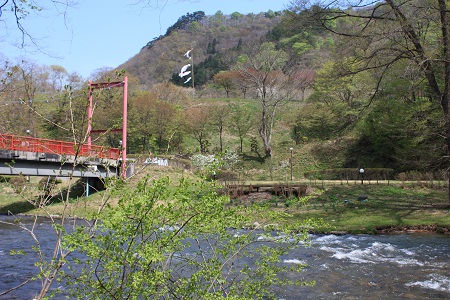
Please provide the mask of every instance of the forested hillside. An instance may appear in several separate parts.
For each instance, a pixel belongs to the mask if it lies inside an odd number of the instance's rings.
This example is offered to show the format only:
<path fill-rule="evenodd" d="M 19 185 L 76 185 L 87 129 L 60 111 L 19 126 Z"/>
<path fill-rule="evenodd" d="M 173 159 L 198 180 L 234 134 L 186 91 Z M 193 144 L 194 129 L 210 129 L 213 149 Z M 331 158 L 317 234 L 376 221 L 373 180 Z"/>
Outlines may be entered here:
<path fill-rule="evenodd" d="M 127 72 L 138 77 L 143 85 L 148 88 L 157 83 L 169 81 L 173 74 L 178 73 L 185 60 L 184 53 L 193 47 L 194 64 L 218 64 L 215 56 L 221 56 L 234 48 L 238 48 L 243 44 L 251 45 L 256 43 L 260 43 L 260 39 L 266 36 L 268 31 L 280 22 L 280 13 L 273 12 L 256 14 L 244 15 L 237 12 L 229 16 L 219 12 L 212 16 L 207 16 L 202 12 L 189 13 L 179 18 L 178 22 L 169 28 L 164 36 L 156 37 L 145 45 L 139 53 L 119 67 L 127 70 Z M 214 70 L 207 71 L 209 66 L 198 69 L 196 82 L 200 85 L 207 83 L 215 72 L 228 69 L 232 65 L 236 63 L 236 56 L 221 58 L 220 66 L 215 66 Z"/>
<path fill-rule="evenodd" d="M 95 81 L 113 81 L 129 75 L 129 153 L 146 153 L 178 155 L 238 153 L 243 164 L 239 170 L 253 170 L 251 175 L 258 179 L 268 179 L 274 170 L 283 173 L 292 156 L 295 177 L 302 177 L 305 171 L 320 169 L 369 167 L 394 169 L 396 174 L 403 172 L 440 173 L 448 167 L 446 141 L 448 114 L 435 89 L 444 91 L 445 68 L 439 64 L 427 66 L 429 62 L 439 61 L 441 50 L 435 40 L 441 34 L 438 14 L 413 13 L 414 0 L 400 9 L 387 2 L 365 7 L 343 10 L 301 5 L 302 1 L 295 1 L 287 11 L 244 15 L 237 12 L 224 16 L 220 11 L 210 17 L 200 11 L 184 15 L 163 35 L 152 39 L 132 58 L 114 70 L 99 70 Z M 44 67 L 23 62 L 3 66 L 0 74 L 2 79 L 1 110 L 0 132 L 23 134 L 26 130 L 39 137 L 74 139 L 69 129 L 72 119 L 78 124 L 75 137 L 82 142 L 86 119 L 85 112 L 87 85 L 60 67 Z M 94 129 L 110 129 L 96 138 L 96 142 L 117 148 L 120 136 L 111 130 L 121 127 L 121 90 L 95 91 Z M 417 23 L 405 32 L 396 19 L 400 10 Z M 180 69 L 188 64 L 193 80 L 188 82 L 179 76 Z M 415 41 L 408 40 L 415 35 L 420 35 Z M 190 59 L 184 55 L 191 48 Z"/>

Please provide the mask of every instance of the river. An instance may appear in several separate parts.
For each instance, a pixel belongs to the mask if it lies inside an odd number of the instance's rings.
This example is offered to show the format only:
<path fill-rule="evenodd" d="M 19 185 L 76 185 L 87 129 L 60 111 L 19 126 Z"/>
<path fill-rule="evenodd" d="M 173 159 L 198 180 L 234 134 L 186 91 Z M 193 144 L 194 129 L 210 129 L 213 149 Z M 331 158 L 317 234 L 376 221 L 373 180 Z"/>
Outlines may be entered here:
<path fill-rule="evenodd" d="M 312 235 L 310 247 L 300 247 L 282 259 L 285 264 L 305 263 L 308 265 L 301 273 L 289 274 L 285 276 L 301 276 L 308 280 L 314 279 L 317 284 L 313 287 L 292 287 L 276 290 L 279 299 L 443 299 L 450 299 L 450 236 L 430 234 L 397 234 L 395 235 Z M 36 273 L 36 268 L 33 264 L 36 258 L 35 254 L 31 251 L 25 255 L 10 255 L 10 251 L 25 248 L 33 242 L 28 232 L 0 223 L 0 292 L 19 284 Z M 0 296 L 0 299 L 32 299 L 39 289 L 39 282 L 35 281 L 5 296 Z M 43 244 L 48 246 L 47 251 L 51 250 L 53 236 L 49 222 L 42 219 L 37 224 L 35 231 Z M 0 216 L 0 221 L 12 221 L 12 217 Z M 32 222 L 25 218 L 23 222 Z"/>

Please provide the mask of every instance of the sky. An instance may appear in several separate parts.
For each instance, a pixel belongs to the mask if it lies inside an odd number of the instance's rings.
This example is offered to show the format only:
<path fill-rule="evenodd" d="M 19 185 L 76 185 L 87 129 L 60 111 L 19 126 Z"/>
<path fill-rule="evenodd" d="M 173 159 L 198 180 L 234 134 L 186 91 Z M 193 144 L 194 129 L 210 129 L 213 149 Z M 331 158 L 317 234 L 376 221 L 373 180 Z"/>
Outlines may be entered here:
<path fill-rule="evenodd" d="M 35 38 L 39 48 L 28 42 L 23 50 L 13 45 L 21 43 L 21 36 L 16 28 L 11 13 L 4 12 L 0 16 L 0 55 L 0 59 L 13 61 L 24 58 L 40 65 L 59 65 L 63 67 L 70 73 L 75 72 L 88 79 L 95 70 L 105 67 L 115 68 L 137 54 L 148 42 L 161 35 L 183 15 L 197 11 L 203 11 L 207 15 L 214 15 L 218 10 L 227 15 L 236 12 L 244 14 L 265 12 L 269 10 L 278 11 L 288 8 L 289 0 L 150 0 L 112 1 L 108 0 L 77 0 L 78 4 L 74 7 L 69 8 L 64 16 L 53 8 L 43 10 L 37 15 L 33 13 L 27 16 L 23 21 L 24 27 Z M 144 3 L 150 2 L 153 6 L 145 6 Z"/>

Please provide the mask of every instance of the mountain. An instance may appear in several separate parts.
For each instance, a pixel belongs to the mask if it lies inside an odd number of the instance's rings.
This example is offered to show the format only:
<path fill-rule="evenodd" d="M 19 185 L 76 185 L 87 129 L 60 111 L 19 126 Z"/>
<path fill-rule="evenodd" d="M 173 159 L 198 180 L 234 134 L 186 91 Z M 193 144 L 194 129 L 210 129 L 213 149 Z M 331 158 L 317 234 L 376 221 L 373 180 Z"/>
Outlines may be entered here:
<path fill-rule="evenodd" d="M 258 44 L 281 19 L 281 12 L 270 12 L 244 15 L 239 13 L 228 15 L 217 13 L 213 16 L 205 16 L 203 12 L 196 12 L 182 16 L 175 24 L 168 29 L 165 35 L 155 38 L 146 45 L 133 57 L 117 68 L 125 69 L 128 74 L 136 76 L 140 81 L 144 88 L 150 88 L 153 84 L 170 81 L 173 74 L 177 74 L 182 66 L 192 62 L 183 55 L 190 49 L 195 66 L 222 53 L 222 64 L 221 68 L 225 70 L 230 65 L 237 61 L 226 62 L 226 60 L 233 60 L 234 56 L 223 57 L 230 49 L 235 49 L 243 44 L 247 45 Z"/>

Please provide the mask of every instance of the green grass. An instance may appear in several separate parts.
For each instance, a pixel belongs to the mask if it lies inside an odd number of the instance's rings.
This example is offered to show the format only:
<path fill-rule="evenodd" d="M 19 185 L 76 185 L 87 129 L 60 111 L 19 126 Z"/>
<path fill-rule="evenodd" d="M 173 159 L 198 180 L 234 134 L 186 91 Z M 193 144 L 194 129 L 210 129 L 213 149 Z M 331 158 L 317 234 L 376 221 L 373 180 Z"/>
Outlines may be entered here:
<path fill-rule="evenodd" d="M 413 188 L 407 189 L 399 187 L 375 185 L 361 187 L 359 186 L 339 186 L 328 189 L 320 196 L 319 201 L 325 204 L 325 209 L 317 209 L 310 212 L 303 210 L 294 213 L 296 218 L 313 217 L 317 217 L 322 218 L 338 231 L 359 232 L 373 232 L 376 227 L 393 226 L 430 225 L 450 226 L 450 218 L 446 204 L 448 204 L 447 193 L 446 189 Z M 362 194 L 368 195 L 368 199 L 362 201 L 357 198 Z M 336 201 L 331 205 L 331 199 Z M 308 203 L 309 207 L 313 203 Z"/>
<path fill-rule="evenodd" d="M 70 217 L 84 217 L 89 216 L 96 212 L 104 199 L 108 198 L 108 203 L 114 206 L 117 202 L 117 197 L 111 196 L 104 191 L 96 192 L 91 191 L 90 197 L 85 196 L 84 186 L 83 182 L 78 179 L 73 180 L 69 197 L 69 202 L 66 208 L 65 203 L 69 182 L 65 180 L 54 189 L 51 198 L 43 198 L 43 191 L 39 190 L 39 180 L 43 177 L 31 177 L 30 182 L 27 182 L 20 193 L 6 180 L 0 180 L 0 214 L 16 214 L 45 215 L 49 214 L 56 215 L 61 215 L 65 213 Z M 183 177 L 199 178 L 190 172 L 186 171 L 179 172 L 179 169 L 159 167 L 155 166 L 148 166 L 139 171 L 139 175 L 128 179 L 128 183 L 129 187 L 134 187 L 143 176 L 150 175 L 150 181 L 162 177 L 169 176 L 172 182 L 176 184 Z M 44 201 L 49 201 L 45 211 L 36 207 L 34 204 Z"/>
<path fill-rule="evenodd" d="M 311 218 L 323 220 L 328 226 L 315 230 L 327 232 L 333 231 L 355 233 L 374 233 L 376 228 L 383 227 L 399 227 L 419 225 L 435 225 L 443 227 L 450 227 L 450 218 L 448 197 L 446 188 L 403 188 L 399 186 L 389 186 L 381 185 L 344 185 L 328 186 L 324 188 L 319 187 L 312 189 L 307 197 L 298 199 L 298 198 L 257 201 L 253 199 L 252 202 L 273 209 L 283 210 L 292 214 L 292 219 L 299 220 L 305 220 Z M 363 194 L 368 196 L 367 200 L 359 201 L 358 196 Z M 242 201 L 236 205 L 246 205 Z"/>

